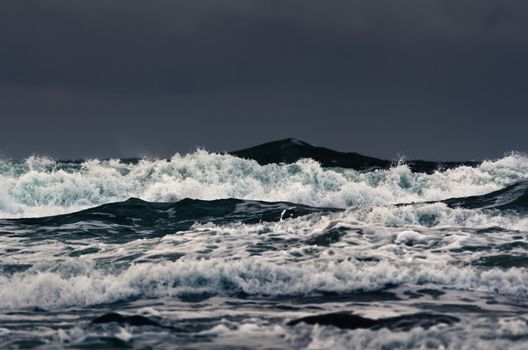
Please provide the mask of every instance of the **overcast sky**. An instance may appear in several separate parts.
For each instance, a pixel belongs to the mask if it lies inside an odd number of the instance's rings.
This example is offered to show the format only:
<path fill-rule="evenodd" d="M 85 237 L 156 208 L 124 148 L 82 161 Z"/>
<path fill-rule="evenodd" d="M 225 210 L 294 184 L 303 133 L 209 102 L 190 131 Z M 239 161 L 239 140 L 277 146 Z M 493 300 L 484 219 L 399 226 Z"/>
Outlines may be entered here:
<path fill-rule="evenodd" d="M 510 151 L 528 152 L 528 0 L 205 0 L 121 0 L 0 0 L 0 155 L 18 158 L 33 154 L 45 154 L 60 158 L 152 156 L 166 157 L 176 152 L 188 152 L 198 146 L 217 151 L 238 149 L 281 138 L 294 137 L 319 145 L 386 158 L 403 154 L 410 158 L 454 160 L 492 158 Z"/>

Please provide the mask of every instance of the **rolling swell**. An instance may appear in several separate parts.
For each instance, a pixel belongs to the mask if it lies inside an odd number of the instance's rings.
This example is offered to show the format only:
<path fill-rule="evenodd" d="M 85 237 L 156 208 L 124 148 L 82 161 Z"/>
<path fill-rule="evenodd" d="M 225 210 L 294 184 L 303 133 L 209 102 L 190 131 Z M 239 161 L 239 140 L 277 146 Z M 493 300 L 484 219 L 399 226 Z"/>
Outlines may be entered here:
<path fill-rule="evenodd" d="M 503 189 L 489 193 L 484 195 L 459 198 L 452 198 L 443 201 L 444 203 L 453 208 L 459 207 L 469 209 L 486 209 L 509 210 L 513 210 L 525 214 L 528 210 L 528 180 L 518 182 Z"/>
<path fill-rule="evenodd" d="M 1 220 L 0 224 L 12 224 L 38 227 L 57 228 L 67 225 L 83 223 L 97 223 L 107 225 L 115 225 L 145 232 L 157 236 L 187 230 L 195 224 L 211 223 L 215 225 L 223 225 L 235 223 L 254 224 L 261 222 L 273 222 L 288 218 L 294 218 L 315 213 L 331 213 L 344 212 L 339 208 L 317 207 L 287 202 L 272 202 L 245 200 L 233 198 L 213 200 L 212 201 L 186 198 L 176 202 L 150 202 L 135 198 L 130 198 L 126 201 L 109 203 L 72 213 L 44 217 L 12 219 Z M 510 210 L 525 214 L 528 210 L 528 181 L 520 181 L 503 189 L 479 196 L 459 197 L 436 202 L 413 203 L 418 205 L 425 204 L 444 203 L 450 208 L 476 209 L 491 210 Z"/>
<path fill-rule="evenodd" d="M 224 199 L 209 201 L 188 199 L 184 199 L 174 203 L 164 203 L 148 202 L 135 198 L 131 198 L 123 202 L 110 203 L 73 213 L 47 217 L 14 219 L 0 221 L 0 227 L 15 225 L 30 228 L 33 232 L 33 237 L 39 236 L 35 233 L 42 232 L 44 238 L 49 238 L 49 231 L 53 230 L 55 238 L 64 235 L 69 236 L 73 233 L 85 236 L 110 236 L 114 239 L 128 240 L 140 237 L 153 237 L 160 236 L 190 229 L 195 224 L 211 223 L 217 225 L 222 225 L 233 223 L 253 224 L 261 222 L 270 222 L 307 215 L 314 213 L 327 213 L 341 211 L 340 209 L 311 207 L 305 205 L 282 202 L 273 202 L 251 201 L 235 199 Z"/>

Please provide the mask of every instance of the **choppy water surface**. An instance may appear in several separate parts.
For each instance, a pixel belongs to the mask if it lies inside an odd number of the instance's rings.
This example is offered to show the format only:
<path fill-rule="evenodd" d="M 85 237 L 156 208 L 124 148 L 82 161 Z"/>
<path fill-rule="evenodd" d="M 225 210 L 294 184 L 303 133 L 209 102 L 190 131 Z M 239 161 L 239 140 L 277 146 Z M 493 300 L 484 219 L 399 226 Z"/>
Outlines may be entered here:
<path fill-rule="evenodd" d="M 298 349 L 378 349 L 526 349 L 528 338 L 528 159 L 518 154 L 479 164 L 464 164 L 422 173 L 405 164 L 361 170 L 322 166 L 309 158 L 288 164 L 264 163 L 200 151 L 184 156 L 177 155 L 169 160 L 93 160 L 77 162 L 60 162 L 44 158 L 30 158 L 24 161 L 3 160 L 0 164 L 0 307 L 0 348 L 81 348 Z"/>

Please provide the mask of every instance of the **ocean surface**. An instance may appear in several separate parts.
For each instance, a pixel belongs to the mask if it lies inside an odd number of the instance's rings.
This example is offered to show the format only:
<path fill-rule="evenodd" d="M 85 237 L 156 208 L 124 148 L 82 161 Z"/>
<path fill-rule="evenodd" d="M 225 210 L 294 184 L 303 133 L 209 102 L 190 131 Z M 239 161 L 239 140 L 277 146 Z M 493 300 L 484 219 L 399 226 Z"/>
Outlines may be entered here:
<path fill-rule="evenodd" d="M 61 161 L 43 157 L 0 161 L 0 349 L 102 349 L 106 348 L 153 349 L 528 349 L 528 157 L 513 153 L 498 159 L 476 162 L 389 161 L 316 147 L 292 138 L 222 155 L 201 150 L 167 159 L 127 159 Z"/>

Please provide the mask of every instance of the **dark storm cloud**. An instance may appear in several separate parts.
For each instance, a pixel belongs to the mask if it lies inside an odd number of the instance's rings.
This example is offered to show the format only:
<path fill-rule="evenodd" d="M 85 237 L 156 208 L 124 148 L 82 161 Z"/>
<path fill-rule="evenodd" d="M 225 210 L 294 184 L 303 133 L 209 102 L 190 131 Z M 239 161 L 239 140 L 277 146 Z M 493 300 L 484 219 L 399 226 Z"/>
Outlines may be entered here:
<path fill-rule="evenodd" d="M 527 1 L 469 0 L 448 1 L 432 0 L 297 1 L 213 0 L 191 1 L 29 0 L 25 1 L 0 1 L 0 114 L 9 127 L 3 128 L 0 135 L 4 140 L 0 150 L 9 155 L 20 156 L 34 152 L 69 157 L 86 155 L 113 156 L 147 153 L 166 155 L 201 145 L 216 149 L 236 148 L 279 137 L 295 136 L 325 145 L 388 157 L 402 151 L 412 157 L 457 158 L 496 156 L 507 150 L 527 150 L 525 138 L 517 131 L 527 127 L 528 68 L 528 5 Z"/>

